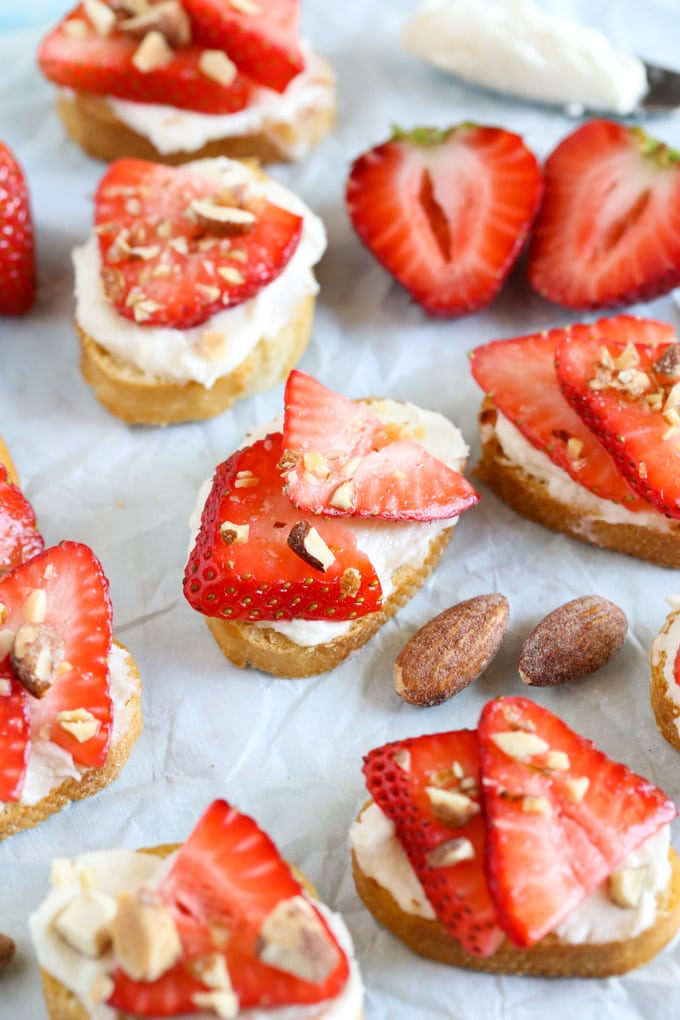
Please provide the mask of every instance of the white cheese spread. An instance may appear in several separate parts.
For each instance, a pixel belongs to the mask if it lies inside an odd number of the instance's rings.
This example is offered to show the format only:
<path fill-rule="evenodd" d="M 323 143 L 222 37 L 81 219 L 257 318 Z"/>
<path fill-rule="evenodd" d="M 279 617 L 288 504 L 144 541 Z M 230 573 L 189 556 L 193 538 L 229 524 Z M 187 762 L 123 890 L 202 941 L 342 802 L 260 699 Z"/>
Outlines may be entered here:
<path fill-rule="evenodd" d="M 133 365 L 147 376 L 180 382 L 196 381 L 209 389 L 221 377 L 232 372 L 244 361 L 263 337 L 273 337 L 289 322 L 303 298 L 317 293 L 319 288 L 312 270 L 325 250 L 326 236 L 323 224 L 298 197 L 271 178 L 259 179 L 244 164 L 224 158 L 186 163 L 187 168 L 214 180 L 216 189 L 247 181 L 253 192 L 264 194 L 270 201 L 303 217 L 302 237 L 292 257 L 280 275 L 250 299 L 216 314 L 198 326 L 184 330 L 139 324 L 120 315 L 104 293 L 100 274 L 101 264 L 96 236 L 73 252 L 75 272 L 76 319 L 82 329 L 115 358 Z M 203 341 L 204 333 L 222 333 L 227 339 L 219 357 Z"/>
<path fill-rule="evenodd" d="M 89 1020 L 115 1020 L 119 1013 L 104 1004 L 90 1004 L 90 994 L 100 978 L 112 969 L 113 957 L 110 949 L 97 959 L 86 956 L 69 946 L 57 932 L 54 925 L 55 918 L 82 892 L 83 884 L 113 898 L 121 891 L 133 892 L 142 886 L 153 887 L 159 883 L 169 868 L 172 859 L 128 850 L 104 850 L 82 854 L 74 860 L 60 859 L 53 865 L 52 886 L 46 897 L 29 919 L 29 927 L 40 966 L 78 996 L 82 1003 L 87 1003 Z M 305 1006 L 288 1006 L 275 1009 L 250 1008 L 238 1012 L 239 1020 L 267 1020 L 274 1017 L 278 1020 L 357 1020 L 362 1015 L 363 986 L 349 933 L 341 917 L 322 904 L 315 901 L 349 960 L 351 975 L 339 996 L 321 1003 Z M 214 1020 L 215 1014 L 201 1011 L 190 1015 L 193 1020 Z"/>
<path fill-rule="evenodd" d="M 403 27 L 402 44 L 407 50 L 439 69 L 451 73 L 476 85 L 534 101 L 626 114 L 635 108 L 648 89 L 645 66 L 635 55 L 614 50 L 605 36 L 595 28 L 574 22 L 542 8 L 529 0 L 426 0 Z"/>
<path fill-rule="evenodd" d="M 670 828 L 667 824 L 622 862 L 621 868 L 645 868 L 644 884 L 638 907 L 622 908 L 612 903 L 607 894 L 605 882 L 560 923 L 554 932 L 565 942 L 572 944 L 622 941 L 633 937 L 655 924 L 657 894 L 667 887 L 671 874 L 669 858 Z M 404 912 L 424 917 L 434 917 L 422 887 L 395 834 L 394 825 L 374 803 L 363 810 L 358 820 L 354 822 L 349 836 L 361 871 L 389 891 Z"/>

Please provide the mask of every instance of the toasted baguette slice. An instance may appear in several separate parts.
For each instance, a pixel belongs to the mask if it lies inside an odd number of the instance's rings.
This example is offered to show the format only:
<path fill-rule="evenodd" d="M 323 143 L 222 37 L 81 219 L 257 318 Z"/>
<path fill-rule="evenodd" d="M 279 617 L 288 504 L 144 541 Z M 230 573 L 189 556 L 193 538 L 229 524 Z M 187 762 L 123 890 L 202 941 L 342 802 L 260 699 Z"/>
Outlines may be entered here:
<path fill-rule="evenodd" d="M 0 464 L 4 465 L 7 471 L 7 477 L 14 485 L 19 485 L 19 476 L 10 454 L 9 450 L 2 436 L 0 434 Z"/>
<path fill-rule="evenodd" d="M 109 412 L 131 424 L 163 425 L 181 422 L 203 420 L 219 415 L 237 400 L 273 387 L 282 380 L 300 359 L 309 341 L 314 314 L 315 298 L 310 295 L 300 301 L 292 317 L 275 336 L 261 338 L 247 358 L 230 373 L 219 378 L 210 389 L 195 381 L 182 383 L 145 375 L 134 365 L 115 358 L 76 323 L 81 343 L 81 372 L 86 381 L 91 385 L 98 400 Z"/>
<path fill-rule="evenodd" d="M 124 646 L 115 641 L 124 654 L 127 671 L 132 683 L 130 693 L 125 703 L 125 710 L 130 719 L 125 730 L 115 735 L 105 763 L 102 767 L 89 767 L 84 769 L 81 780 L 67 778 L 34 804 L 6 803 L 0 813 L 0 840 L 35 826 L 73 801 L 84 799 L 98 792 L 117 778 L 126 762 L 142 730 L 141 680 L 135 660 Z"/>
<path fill-rule="evenodd" d="M 621 523 L 607 521 L 549 492 L 545 482 L 505 455 L 495 431 L 497 412 L 491 400 L 486 397 L 478 419 L 481 439 L 481 457 L 472 474 L 495 491 L 500 498 L 519 514 L 552 530 L 564 533 L 582 542 L 637 557 L 665 567 L 680 568 L 680 521 L 668 521 L 667 526 L 659 514 L 660 521 L 664 526 L 658 529 L 636 522 L 634 514 L 630 514 L 631 521 Z"/>
<path fill-rule="evenodd" d="M 438 921 L 405 912 L 388 890 L 361 870 L 356 855 L 352 851 L 352 871 L 358 893 L 376 920 L 419 955 L 458 967 L 495 973 L 556 977 L 604 977 L 621 974 L 649 962 L 674 936 L 680 926 L 680 860 L 671 848 L 669 855 L 672 871 L 668 887 L 657 899 L 657 917 L 654 925 L 632 938 L 618 942 L 570 944 L 550 933 L 529 949 L 517 948 L 505 940 L 491 957 L 477 957 L 466 952 Z"/>
<path fill-rule="evenodd" d="M 674 681 L 674 665 L 680 642 L 680 609 L 676 600 L 672 601 L 673 610 L 669 613 L 661 630 L 652 642 L 650 649 L 651 676 L 650 683 L 650 700 L 657 727 L 666 740 L 680 752 L 680 706 L 672 695 L 678 688 Z"/>
<path fill-rule="evenodd" d="M 345 633 L 324 643 L 310 646 L 301 646 L 274 629 L 244 621 L 230 621 L 223 619 L 206 617 L 206 623 L 225 656 L 239 667 L 251 666 L 279 677 L 301 678 L 320 674 L 335 668 L 355 650 L 360 647 L 419 590 L 439 560 L 453 532 L 453 526 L 438 534 L 430 543 L 427 556 L 418 565 L 404 564 L 393 574 L 394 589 L 379 611 L 368 614 L 354 621 Z"/>

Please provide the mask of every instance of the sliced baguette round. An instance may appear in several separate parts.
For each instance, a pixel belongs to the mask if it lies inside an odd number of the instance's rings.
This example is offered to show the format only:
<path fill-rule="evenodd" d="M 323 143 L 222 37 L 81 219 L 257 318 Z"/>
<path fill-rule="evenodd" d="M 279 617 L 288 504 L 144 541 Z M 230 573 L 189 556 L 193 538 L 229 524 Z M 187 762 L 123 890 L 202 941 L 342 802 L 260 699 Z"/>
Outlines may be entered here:
<path fill-rule="evenodd" d="M 658 530 L 635 523 L 633 513 L 631 523 L 612 523 L 585 513 L 583 509 L 556 498 L 548 492 L 544 482 L 505 456 L 495 432 L 497 412 L 490 399 L 486 397 L 479 416 L 481 443 L 481 457 L 473 472 L 474 476 L 487 484 L 504 502 L 521 515 L 552 530 L 564 533 L 582 542 L 602 548 L 627 554 L 665 567 L 680 568 L 680 521 L 672 521 L 666 530 Z"/>
<path fill-rule="evenodd" d="M 680 861 L 672 847 L 669 854 L 672 872 L 668 887 L 657 899 L 657 918 L 654 925 L 632 938 L 615 942 L 570 944 L 550 933 L 529 949 L 522 949 L 504 941 L 492 956 L 484 957 L 472 956 L 450 935 L 439 921 L 406 913 L 387 890 L 361 870 L 356 855 L 352 851 L 352 871 L 358 894 L 377 921 L 419 955 L 447 964 L 473 970 L 496 973 L 553 977 L 588 977 L 601 978 L 625 973 L 648 962 L 671 941 L 680 926 Z"/>
<path fill-rule="evenodd" d="M 332 128 L 335 118 L 335 103 L 331 100 L 325 105 L 302 110 L 295 124 L 272 123 L 267 129 L 213 140 L 193 151 L 160 152 L 151 141 L 121 121 L 116 115 L 106 98 L 85 92 L 62 92 L 57 99 L 57 109 L 68 134 L 88 155 L 107 162 L 122 158 L 137 158 L 173 165 L 204 158 L 223 156 L 234 158 L 254 158 L 263 164 L 294 161 L 290 153 L 297 151 L 306 152 L 317 144 Z M 335 87 L 329 67 L 329 91 Z"/>
<path fill-rule="evenodd" d="M 674 626 L 677 627 L 680 616 L 680 608 L 669 614 L 661 631 L 652 643 L 650 650 L 651 673 L 650 684 L 650 701 L 657 727 L 662 735 L 676 750 L 680 751 L 680 708 L 670 697 L 666 671 L 673 672 L 673 663 L 668 663 L 668 654 L 665 648 L 659 646 L 662 639 L 666 637 Z"/>
<path fill-rule="evenodd" d="M 17 803 L 6 803 L 0 813 L 0 840 L 35 826 L 73 801 L 84 799 L 97 793 L 117 778 L 126 762 L 142 730 L 141 680 L 135 660 L 124 646 L 116 642 L 125 654 L 126 666 L 134 684 L 125 706 L 130 715 L 130 724 L 111 746 L 104 766 L 86 768 L 80 780 L 67 778 L 33 805 Z"/>
<path fill-rule="evenodd" d="M 9 450 L 2 436 L 0 434 L 0 463 L 6 468 L 9 481 L 18 486 L 19 484 L 19 476 L 10 454 Z"/>
<path fill-rule="evenodd" d="M 309 295 L 300 301 L 291 319 L 272 337 L 263 336 L 246 359 L 231 372 L 219 378 L 210 389 L 195 381 L 183 383 L 146 375 L 134 365 L 114 357 L 76 323 L 81 343 L 81 374 L 93 388 L 96 398 L 111 413 L 129 424 L 160 425 L 202 420 L 217 416 L 239 399 L 273 387 L 285 378 L 302 356 L 311 335 L 315 303 L 315 296 Z"/>
<path fill-rule="evenodd" d="M 453 525 L 439 533 L 430 543 L 427 555 L 419 564 L 404 564 L 395 571 L 392 577 L 394 589 L 385 601 L 381 609 L 355 620 L 346 633 L 321 644 L 309 646 L 301 646 L 274 629 L 244 621 L 229 621 L 225 619 L 206 617 L 206 623 L 225 656 L 236 665 L 242 668 L 250 666 L 279 677 L 298 678 L 313 676 L 332 670 L 364 643 L 419 590 L 439 560 L 454 529 Z"/>

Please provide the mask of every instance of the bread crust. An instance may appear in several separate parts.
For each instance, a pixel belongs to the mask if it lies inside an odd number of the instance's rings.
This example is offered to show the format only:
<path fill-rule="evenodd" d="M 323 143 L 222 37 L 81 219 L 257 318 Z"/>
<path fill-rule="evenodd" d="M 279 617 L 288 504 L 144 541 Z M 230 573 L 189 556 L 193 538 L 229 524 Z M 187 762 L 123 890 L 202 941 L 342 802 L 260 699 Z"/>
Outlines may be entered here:
<path fill-rule="evenodd" d="M 675 935 L 680 925 L 680 861 L 672 847 L 669 854 L 672 872 L 668 887 L 657 899 L 658 914 L 655 925 L 630 939 L 618 942 L 569 944 L 550 933 L 529 949 L 518 948 L 505 940 L 490 957 L 479 957 L 468 954 L 454 938 L 450 936 L 440 922 L 404 912 L 388 891 L 360 869 L 356 856 L 352 851 L 352 871 L 358 894 L 377 921 L 419 955 L 451 965 L 479 971 L 508 974 L 553 977 L 586 977 L 601 978 L 625 973 L 651 960 Z"/>
<path fill-rule="evenodd" d="M 274 337 L 262 337 L 245 360 L 231 372 L 219 378 L 210 389 L 195 381 L 179 382 L 146 375 L 131 363 L 122 361 L 107 351 L 76 322 L 81 346 L 80 370 L 85 380 L 93 387 L 96 398 L 110 413 L 130 424 L 163 425 L 208 419 L 219 415 L 237 400 L 271 388 L 284 379 L 302 356 L 311 335 L 315 303 L 314 295 L 308 295 L 300 301 L 292 317 Z"/>
<path fill-rule="evenodd" d="M 657 727 L 663 736 L 676 750 L 680 751 L 680 732 L 678 728 L 678 721 L 680 717 L 680 709 L 671 699 L 668 694 L 668 687 L 665 676 L 666 659 L 666 651 L 662 649 L 655 655 L 654 642 L 650 651 L 651 666 L 650 689 L 650 701 Z M 677 618 L 680 610 L 669 614 L 660 634 L 667 633 Z"/>
<path fill-rule="evenodd" d="M 329 102 L 327 106 L 302 110 L 294 127 L 283 123 L 273 125 L 265 131 L 213 140 L 195 151 L 180 151 L 166 154 L 160 153 L 150 141 L 119 120 L 105 97 L 83 92 L 59 93 L 57 100 L 57 109 L 69 136 L 90 156 L 108 162 L 121 158 L 136 158 L 175 165 L 199 159 L 223 156 L 231 158 L 255 158 L 263 164 L 294 161 L 289 154 L 291 145 L 303 144 L 311 149 L 331 130 L 335 120 L 335 104 Z"/>
<path fill-rule="evenodd" d="M 230 621 L 218 618 L 206 617 L 206 623 L 225 656 L 237 666 L 243 668 L 250 666 L 279 677 L 299 678 L 317 675 L 332 670 L 364 643 L 418 591 L 440 558 L 453 531 L 454 525 L 432 539 L 426 558 L 418 565 L 403 564 L 393 575 L 394 590 L 385 601 L 381 609 L 355 620 L 345 634 L 319 645 L 300 646 L 284 635 L 270 628 L 258 626 L 248 621 Z"/>
<path fill-rule="evenodd" d="M 490 399 L 486 397 L 479 415 L 480 434 L 482 443 L 480 460 L 473 471 L 474 476 L 487 484 L 506 503 L 519 514 L 554 531 L 563 533 L 582 542 L 613 551 L 621 552 L 665 567 L 680 568 L 680 522 L 671 522 L 669 530 L 663 533 L 634 523 L 611 523 L 595 518 L 549 494 L 544 483 L 505 456 L 495 433 L 497 412 Z"/>
<path fill-rule="evenodd" d="M 97 793 L 118 777 L 142 731 L 141 680 L 137 666 L 128 649 L 116 642 L 126 654 L 127 667 L 136 684 L 125 706 L 131 710 L 131 720 L 127 729 L 110 749 L 104 766 L 86 768 L 80 781 L 69 777 L 35 804 L 7 803 L 0 813 L 0 840 L 4 839 L 26 829 L 34 827 L 51 815 L 59 811 L 72 801 L 84 799 Z"/>

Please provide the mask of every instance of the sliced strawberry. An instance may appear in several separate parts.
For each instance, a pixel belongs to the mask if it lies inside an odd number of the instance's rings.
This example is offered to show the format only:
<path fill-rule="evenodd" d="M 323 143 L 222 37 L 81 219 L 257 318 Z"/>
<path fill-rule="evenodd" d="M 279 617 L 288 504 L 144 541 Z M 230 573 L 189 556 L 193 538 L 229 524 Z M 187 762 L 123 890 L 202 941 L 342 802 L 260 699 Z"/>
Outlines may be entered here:
<path fill-rule="evenodd" d="M 637 493 L 664 514 L 675 519 L 680 518 L 680 417 L 676 408 L 680 403 L 680 344 L 623 344 L 570 331 L 556 349 L 557 376 L 566 398 L 615 460 L 622 474 Z"/>
<path fill-rule="evenodd" d="M 594 339 L 600 343 L 606 340 L 655 343 L 671 340 L 675 334 L 668 324 L 626 316 L 617 316 L 596 322 L 503 340 L 495 341 L 477 348 L 471 353 L 471 371 L 476 381 L 491 397 L 496 408 L 513 423 L 533 446 L 542 451 L 575 481 L 601 498 L 619 502 L 632 512 L 649 511 L 649 503 L 631 489 L 612 458 L 562 395 L 555 370 L 554 359 L 558 344 L 568 335 Z"/>
<path fill-rule="evenodd" d="M 286 496 L 297 506 L 314 514 L 343 515 L 424 521 L 455 517 L 478 502 L 478 494 L 465 478 L 411 439 L 413 433 L 408 423 L 383 422 L 362 404 L 335 393 L 305 373 L 295 369 L 289 374 L 284 397 L 283 460 Z"/>
<path fill-rule="evenodd" d="M 545 163 L 545 196 L 535 224 L 529 254 L 528 275 L 532 287 L 549 300 L 572 308 L 596 308 L 650 299 L 677 286 L 680 279 L 680 154 L 645 134 L 641 128 L 605 120 L 593 120 L 579 127 L 557 146 Z"/>
<path fill-rule="evenodd" d="M 342 520 L 318 517 L 298 511 L 284 495 L 278 465 L 282 452 L 280 433 L 275 433 L 237 452 L 218 468 L 203 513 L 200 531 L 185 572 L 184 593 L 192 607 L 209 616 L 250 620 L 330 619 L 349 620 L 381 608 L 382 589 L 368 557 L 357 548 L 355 536 Z M 334 558 L 324 571 L 322 561 L 315 564 L 290 532 L 298 524 L 297 534 L 307 526 L 316 530 Z M 238 532 L 243 525 L 247 532 Z"/>
<path fill-rule="evenodd" d="M 390 141 L 366 151 L 352 164 L 345 195 L 351 221 L 362 242 L 407 291 L 432 315 L 456 316 L 487 306 L 494 299 L 519 254 L 539 204 L 542 186 L 539 164 L 518 135 L 499 128 L 463 124 L 444 131 L 420 128 L 407 133 L 396 129 Z"/>
<path fill-rule="evenodd" d="M 19 800 L 22 791 L 30 750 L 30 719 L 27 694 L 23 687 L 16 681 L 4 662 L 0 667 L 0 804 Z"/>
<path fill-rule="evenodd" d="M 247 0 L 241 3 L 226 3 L 222 0 L 184 0 L 184 6 L 193 19 L 196 41 L 206 46 L 224 50 L 234 62 L 241 72 L 262 85 L 280 92 L 284 91 L 292 79 L 304 69 L 305 61 L 301 51 L 298 30 L 300 7 L 299 0 Z"/>
<path fill-rule="evenodd" d="M 48 629 L 63 641 L 63 661 L 53 684 L 40 700 L 31 697 L 31 725 L 34 733 L 49 732 L 49 739 L 67 751 L 81 764 L 99 766 L 106 760 L 112 724 L 112 705 L 108 690 L 108 659 L 112 638 L 111 608 L 108 592 L 108 583 L 98 559 L 87 546 L 73 542 L 64 542 L 39 554 L 0 577 L 0 602 L 7 610 L 2 629 L 16 633 L 26 618 Z M 94 734 L 79 739 L 63 725 L 83 718 L 86 726 L 91 722 L 97 725 Z M 15 675 L 10 660 L 11 648 L 4 648 L 0 661 L 0 674 Z M 39 605 L 43 599 L 44 615 Z"/>
<path fill-rule="evenodd" d="M 302 218 L 253 194 L 242 184 L 226 189 L 220 182 L 185 168 L 166 166 L 136 159 L 114 161 L 100 182 L 95 199 L 95 217 L 102 262 L 102 281 L 107 295 L 121 315 L 149 326 L 167 325 L 180 329 L 200 324 L 217 312 L 247 300 L 282 273 L 298 245 L 302 229 Z M 253 215 L 253 222 L 244 233 L 225 235 L 221 224 L 194 210 L 204 210 L 203 199 L 208 203 L 210 213 L 226 209 Z"/>
<path fill-rule="evenodd" d="M 5 144 L 0 142 L 0 234 L 2 241 L 0 248 L 0 315 L 22 315 L 29 311 L 34 302 L 36 290 L 36 272 L 33 228 L 27 183 L 21 168 L 12 152 Z"/>
<path fill-rule="evenodd" d="M 230 977 L 241 1008 L 314 1003 L 336 996 L 348 978 L 348 964 L 344 953 L 315 907 L 311 908 L 330 952 L 330 970 L 321 981 L 308 981 L 267 964 L 259 958 L 258 941 L 264 921 L 280 902 L 302 895 L 302 888 L 268 836 L 249 818 L 222 801 L 214 801 L 179 852 L 171 870 L 160 886 L 160 893 L 176 919 L 185 958 L 155 983 L 132 982 L 119 971 L 114 974 L 115 988 L 108 1004 L 135 1015 L 157 1016 L 193 1010 L 192 994 L 200 987 L 186 976 L 190 959 L 216 952 L 216 932 L 228 933 L 223 949 Z"/>
<path fill-rule="evenodd" d="M 489 702 L 482 711 L 478 731 L 484 807 L 487 819 L 487 869 L 489 886 L 501 924 L 512 941 L 521 946 L 530 946 L 551 930 L 625 860 L 626 856 L 677 814 L 674 804 L 659 788 L 609 758 L 546 709 L 522 697 L 504 697 Z"/>
<path fill-rule="evenodd" d="M 249 83 L 237 74 L 226 85 L 200 68 L 205 49 L 195 44 L 187 44 L 168 50 L 168 59 L 153 66 L 138 66 L 136 55 L 140 46 L 140 38 L 124 32 L 117 26 L 108 34 L 99 34 L 87 17 L 84 5 L 80 4 L 43 40 L 37 57 L 43 74 L 57 85 L 81 92 L 88 92 L 143 103 L 155 103 L 208 114 L 229 114 L 242 110 L 248 102 Z M 108 7 L 115 7 L 114 3 L 108 2 Z"/>
<path fill-rule="evenodd" d="M 366 756 L 363 769 L 368 789 L 376 803 L 394 824 L 396 833 L 440 921 L 470 954 L 480 956 L 491 955 L 503 939 L 503 933 L 496 923 L 496 912 L 488 891 L 484 869 L 485 825 L 479 802 L 479 767 L 476 731 L 462 730 L 393 742 L 372 751 Z M 442 808 L 433 808 L 433 797 L 446 791 L 471 798 L 470 819 L 444 822 Z M 468 858 L 447 866 L 437 865 L 437 853 L 447 846 L 454 848 L 464 844 L 471 853 Z"/>
<path fill-rule="evenodd" d="M 44 549 L 44 542 L 37 528 L 34 510 L 19 488 L 8 479 L 6 467 L 0 463 L 0 575 L 5 571 L 23 562 Z"/>

